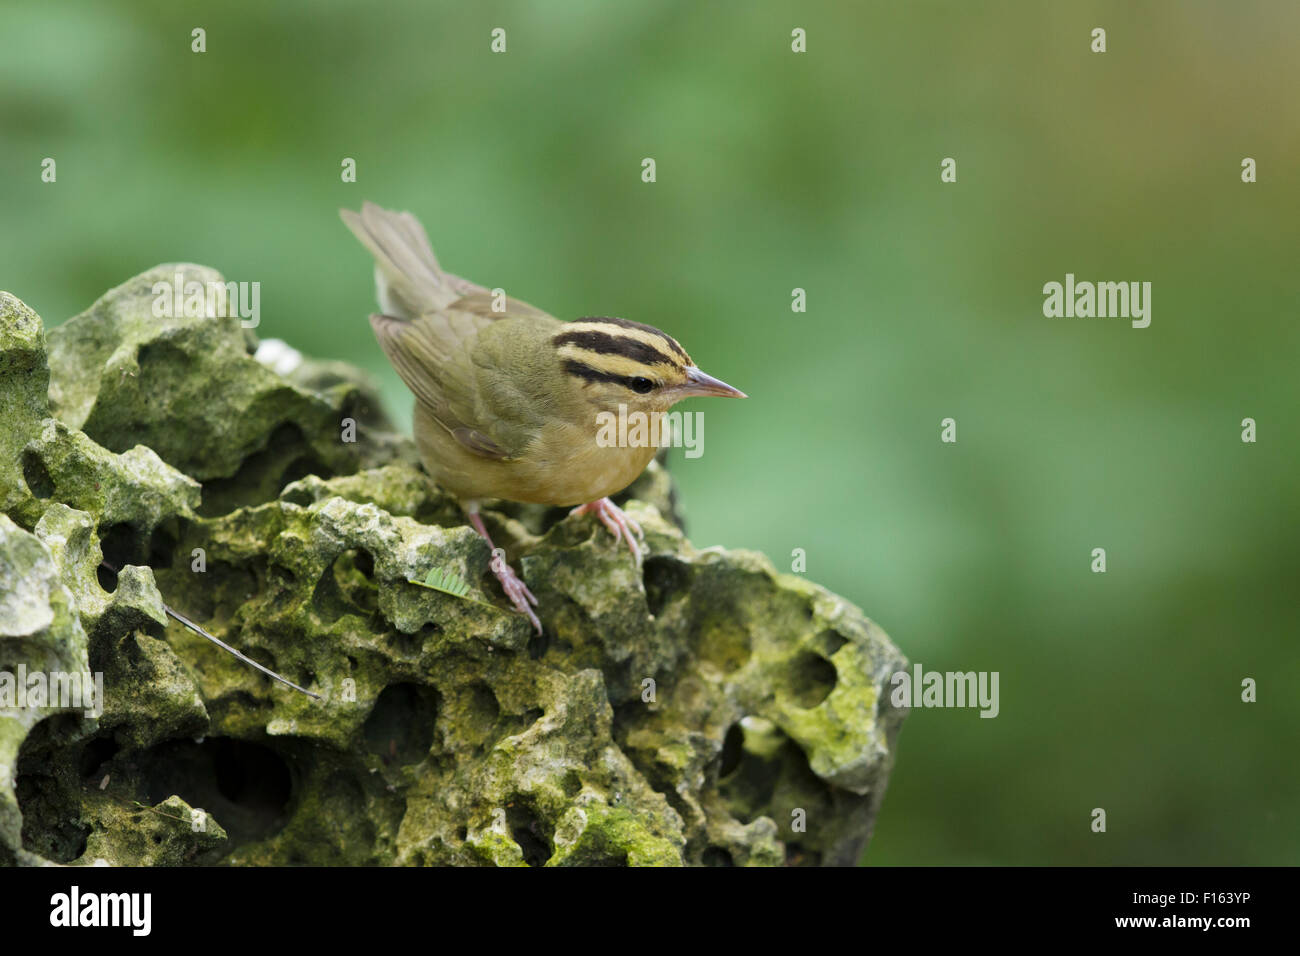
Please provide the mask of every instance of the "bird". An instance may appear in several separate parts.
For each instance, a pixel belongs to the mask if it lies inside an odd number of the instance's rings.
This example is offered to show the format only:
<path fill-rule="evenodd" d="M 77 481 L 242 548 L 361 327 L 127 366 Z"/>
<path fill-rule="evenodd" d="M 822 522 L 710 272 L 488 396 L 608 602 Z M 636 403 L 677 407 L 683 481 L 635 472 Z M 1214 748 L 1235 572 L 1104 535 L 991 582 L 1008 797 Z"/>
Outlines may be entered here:
<path fill-rule="evenodd" d="M 389 210 L 367 201 L 359 211 L 340 209 L 341 219 L 372 255 L 379 310 L 369 320 L 382 351 L 414 397 L 414 437 L 420 461 L 437 485 L 451 493 L 494 555 L 490 565 L 507 598 L 541 635 L 537 598 L 496 549 L 479 513 L 483 502 L 492 498 L 573 508 L 570 516 L 593 515 L 642 562 L 643 529 L 610 499 L 637 478 L 657 452 L 656 442 L 602 441 L 600 425 L 612 415 L 640 413 L 650 435 L 659 435 L 664 415 L 676 402 L 692 396 L 747 397 L 743 392 L 700 370 L 676 339 L 652 326 L 618 317 L 584 317 L 564 322 L 529 304 L 443 271 L 420 221 L 410 213 Z"/>

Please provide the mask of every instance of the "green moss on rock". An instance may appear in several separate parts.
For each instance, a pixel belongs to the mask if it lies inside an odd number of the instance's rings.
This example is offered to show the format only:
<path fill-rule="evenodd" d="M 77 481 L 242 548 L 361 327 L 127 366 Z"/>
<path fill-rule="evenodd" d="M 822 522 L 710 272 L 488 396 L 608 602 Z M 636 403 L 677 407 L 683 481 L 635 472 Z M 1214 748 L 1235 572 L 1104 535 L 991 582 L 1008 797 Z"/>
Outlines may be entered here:
<path fill-rule="evenodd" d="M 277 353 L 272 363 L 236 318 L 152 316 L 153 283 L 173 277 L 219 282 L 211 269 L 165 265 L 132 279 L 47 336 L 30 308 L 0 292 L 0 410 L 10 427 L 0 437 L 0 669 L 93 670 L 104 675 L 103 713 L 53 707 L 0 711 L 0 863 L 134 864 L 762 865 L 855 862 L 866 843 L 886 785 L 902 713 L 888 705 L 888 676 L 907 664 L 882 632 L 849 603 L 749 552 L 694 549 L 684 535 L 669 474 L 656 462 L 620 499 L 646 530 L 648 555 L 640 570 L 597 522 L 555 509 L 501 503 L 484 517 L 541 602 L 542 637 L 508 607 L 489 569 L 490 553 L 384 417 L 372 387 L 351 367 Z M 256 660 L 320 695 L 314 700 L 275 683 L 167 618 L 164 601 Z M 409 583 L 436 567 L 469 583 L 469 601 Z"/>

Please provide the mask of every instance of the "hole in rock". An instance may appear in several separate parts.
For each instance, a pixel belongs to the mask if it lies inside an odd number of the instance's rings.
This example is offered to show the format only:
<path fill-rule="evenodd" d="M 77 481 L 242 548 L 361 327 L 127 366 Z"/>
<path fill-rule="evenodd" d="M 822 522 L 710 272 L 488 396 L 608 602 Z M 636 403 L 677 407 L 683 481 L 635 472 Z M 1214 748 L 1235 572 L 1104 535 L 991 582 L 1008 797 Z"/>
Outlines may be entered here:
<path fill-rule="evenodd" d="M 326 479 L 333 477 L 334 471 L 320 459 L 297 424 L 286 421 L 275 428 L 263 448 L 248 455 L 232 477 L 209 479 L 204 484 L 199 514 L 204 517 L 214 517 L 230 513 L 240 507 L 261 504 L 275 499 L 285 486 L 310 474 Z"/>
<path fill-rule="evenodd" d="M 829 696 L 837 681 L 837 673 L 833 664 L 818 654 L 807 651 L 800 651 L 781 673 L 781 682 L 783 689 L 798 707 L 806 709 L 816 707 Z"/>
<path fill-rule="evenodd" d="M 742 824 L 748 824 L 762 815 L 776 821 L 780 833 L 788 840 L 794 836 L 790 830 L 790 809 L 797 807 L 805 810 L 809 819 L 829 819 L 850 810 L 838 803 L 828 784 L 812 771 L 807 755 L 798 743 L 775 727 L 766 731 L 758 730 L 757 747 L 753 750 L 742 747 L 741 758 L 734 772 L 719 781 L 718 790 L 731 814 Z M 851 797 L 852 802 L 871 798 Z"/>
<path fill-rule="evenodd" d="M 495 694 L 489 686 L 482 682 L 475 682 L 469 686 L 465 712 L 462 719 L 485 734 L 493 728 L 500 715 L 500 707 Z"/>
<path fill-rule="evenodd" d="M 120 750 L 119 744 L 111 737 L 98 737 L 89 741 L 82 750 L 79 764 L 80 774 L 83 779 L 94 778 L 100 776 L 100 771 Z"/>
<path fill-rule="evenodd" d="M 139 565 L 143 557 L 143 548 L 140 533 L 132 526 L 125 523 L 117 523 L 99 529 L 100 545 L 103 559 L 119 571 L 127 565 Z"/>
<path fill-rule="evenodd" d="M 534 867 L 543 866 L 552 854 L 551 843 L 552 835 L 541 820 L 520 798 L 516 798 L 506 809 L 507 822 L 513 839 L 520 847 L 526 864 Z"/>
<path fill-rule="evenodd" d="M 644 562 L 643 577 L 647 598 L 648 609 L 652 615 L 658 617 L 667 604 L 678 595 L 689 589 L 691 572 L 688 566 L 675 558 L 665 557 L 651 557 Z"/>
<path fill-rule="evenodd" d="M 14 790 L 21 815 L 21 844 L 25 849 L 58 863 L 69 863 L 84 854 L 90 827 L 82 823 L 79 791 L 80 781 L 75 778 L 76 758 L 82 748 L 79 742 L 85 725 L 81 716 L 63 712 L 46 718 L 36 724 L 21 745 L 14 774 Z"/>
<path fill-rule="evenodd" d="M 735 865 L 732 855 L 728 850 L 720 847 L 710 846 L 704 850 L 701 859 L 703 866 L 724 867 L 731 867 Z"/>
<path fill-rule="evenodd" d="M 313 592 L 312 602 L 314 611 L 325 621 L 331 623 L 346 615 L 369 617 L 375 615 L 378 609 L 377 589 L 373 582 L 374 570 L 374 559 L 366 549 L 349 549 L 339 553 L 329 567 L 324 571 Z"/>
<path fill-rule="evenodd" d="M 424 759 L 433 745 L 436 719 L 439 711 L 438 693 L 431 688 L 409 683 L 388 685 L 379 695 L 363 727 L 362 733 L 367 749 L 387 761 L 395 761 L 403 765 L 417 763 Z"/>
<path fill-rule="evenodd" d="M 720 757 L 719 774 L 720 779 L 730 776 L 739 765 L 743 754 L 743 731 L 739 723 L 735 723 L 729 729 L 724 739 Z"/>
<path fill-rule="evenodd" d="M 827 629 L 817 635 L 813 642 L 822 652 L 828 658 L 832 656 L 848 643 L 848 639 L 844 637 L 836 631 Z"/>
<path fill-rule="evenodd" d="M 285 490 L 281 496 L 281 500 L 303 507 L 310 507 L 316 500 L 311 490 L 307 487 L 299 486 L 299 487 Z M 285 484 L 290 484 L 293 482 L 289 482 Z"/>
<path fill-rule="evenodd" d="M 96 575 L 98 583 L 102 590 L 110 594 L 116 591 L 118 580 L 118 576 L 116 572 L 105 565 L 101 563 L 96 570 Z"/>
<path fill-rule="evenodd" d="M 582 789 L 582 783 L 581 778 L 577 772 L 573 770 L 568 770 L 565 774 L 562 781 L 562 789 L 566 796 L 571 799 L 577 795 Z"/>
<path fill-rule="evenodd" d="M 46 499 L 51 497 L 55 490 L 55 485 L 38 453 L 31 449 L 26 449 L 22 456 L 23 475 L 25 483 L 33 495 L 39 499 Z"/>
<path fill-rule="evenodd" d="M 289 766 L 279 754 L 262 744 L 226 737 L 210 737 L 201 741 L 169 741 L 152 748 L 134 760 L 144 779 L 148 804 L 156 805 L 174 794 L 179 796 L 192 807 L 201 808 L 213 814 L 225 829 L 230 839 L 229 850 L 243 843 L 266 838 L 282 828 L 287 819 L 287 810 L 293 787 Z"/>
<path fill-rule="evenodd" d="M 154 528 L 149 538 L 148 547 L 148 565 L 155 570 L 163 570 L 171 568 L 177 540 L 173 533 L 160 525 Z"/>
<path fill-rule="evenodd" d="M 550 639 L 545 630 L 540 634 L 533 632 L 526 646 L 527 652 L 531 660 L 538 660 L 544 657 L 550 644 Z"/>

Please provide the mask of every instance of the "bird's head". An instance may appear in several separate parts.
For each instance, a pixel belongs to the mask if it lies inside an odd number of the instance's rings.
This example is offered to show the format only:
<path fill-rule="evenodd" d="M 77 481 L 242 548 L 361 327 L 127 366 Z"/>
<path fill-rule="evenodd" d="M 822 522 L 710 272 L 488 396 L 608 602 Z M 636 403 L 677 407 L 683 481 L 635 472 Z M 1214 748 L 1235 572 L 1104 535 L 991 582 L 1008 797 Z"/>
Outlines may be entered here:
<path fill-rule="evenodd" d="M 551 338 L 563 370 L 587 401 L 599 411 L 617 412 L 621 404 L 630 411 L 663 412 L 682 399 L 695 396 L 747 397 L 743 392 L 701 371 L 686 352 L 670 335 L 650 326 L 617 318 L 584 318 L 567 324 Z"/>

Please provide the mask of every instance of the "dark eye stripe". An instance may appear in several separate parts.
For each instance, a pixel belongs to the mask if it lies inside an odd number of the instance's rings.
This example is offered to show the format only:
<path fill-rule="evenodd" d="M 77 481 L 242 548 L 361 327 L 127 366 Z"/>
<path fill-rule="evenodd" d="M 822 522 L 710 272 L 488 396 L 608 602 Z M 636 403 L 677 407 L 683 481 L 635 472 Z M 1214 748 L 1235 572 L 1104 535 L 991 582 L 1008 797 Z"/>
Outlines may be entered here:
<path fill-rule="evenodd" d="M 686 363 L 690 362 L 689 356 L 672 337 L 657 328 L 641 323 L 615 317 L 582 317 L 576 321 L 608 324 L 623 328 L 639 330 L 653 334 L 661 338 L 670 349 Z"/>
<path fill-rule="evenodd" d="M 564 371 L 589 382 L 600 382 L 621 385 L 633 391 L 637 391 L 633 384 L 643 376 L 625 376 L 608 373 L 576 360 L 566 360 L 563 364 Z"/>
<path fill-rule="evenodd" d="M 614 334 L 592 331 L 560 333 L 552 342 L 558 348 L 568 343 L 599 354 L 609 354 L 621 356 L 645 365 L 665 364 L 675 366 L 679 366 L 672 356 L 642 341 Z"/>

